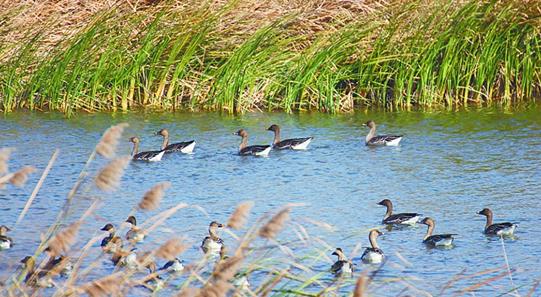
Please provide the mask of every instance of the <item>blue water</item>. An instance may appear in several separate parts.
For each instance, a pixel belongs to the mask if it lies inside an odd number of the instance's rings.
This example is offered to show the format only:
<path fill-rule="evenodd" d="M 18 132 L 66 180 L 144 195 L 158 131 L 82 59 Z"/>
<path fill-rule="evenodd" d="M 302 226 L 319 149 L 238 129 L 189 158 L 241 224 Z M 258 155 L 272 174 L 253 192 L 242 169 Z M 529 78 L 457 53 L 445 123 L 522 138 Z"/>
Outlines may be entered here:
<path fill-rule="evenodd" d="M 372 112 L 343 115 L 260 113 L 232 116 L 209 113 L 143 114 L 82 114 L 70 119 L 54 113 L 11 113 L 0 119 L 0 147 L 16 148 L 9 163 L 12 171 L 24 165 L 35 165 L 38 169 L 23 188 L 8 187 L 0 191 L 0 223 L 13 227 L 14 248 L 0 252 L 0 281 L 15 270 L 20 259 L 33 253 L 39 242 L 39 237 L 55 219 L 78 175 L 104 130 L 112 124 L 126 122 L 130 123 L 118 154 L 130 154 L 131 147 L 127 140 L 129 136 L 139 135 L 143 150 L 158 149 L 161 139 L 153 134 L 161 128 L 168 128 L 173 142 L 194 139 L 198 142 L 193 155 L 167 155 L 160 163 L 132 163 L 126 171 L 118 191 L 109 194 L 95 190 L 91 178 L 107 161 L 100 157 L 90 165 L 90 175 L 76 198 L 69 218 L 74 221 L 97 197 L 102 199 L 98 209 L 83 225 L 73 254 L 106 223 L 120 224 L 135 207 L 145 191 L 158 182 L 169 180 L 172 184 L 158 210 L 149 212 L 135 211 L 140 223 L 181 202 L 191 205 L 171 217 L 137 248 L 142 251 L 152 249 L 172 236 L 182 236 L 191 247 L 181 257 L 189 264 L 201 257 L 198 247 L 211 220 L 225 222 L 239 202 L 249 200 L 255 202 L 249 225 L 265 214 L 273 213 L 287 203 L 298 203 L 278 241 L 291 248 L 298 262 L 308 267 L 309 271 L 291 270 L 302 278 L 322 273 L 324 282 L 332 282 L 332 276 L 324 273 L 335 259 L 330 255 L 335 247 L 341 247 L 354 261 L 358 273 L 375 270 L 374 266 L 361 264 L 359 259 L 371 228 L 380 228 L 386 232 L 378 241 L 389 260 L 375 276 L 369 290 L 376 296 L 470 295 L 460 291 L 506 271 L 504 248 L 512 271 L 512 281 L 507 274 L 474 290 L 475 296 L 495 296 L 506 293 L 515 286 L 523 297 L 541 277 L 541 205 L 541 109 L 535 107 L 513 112 L 489 109 L 454 112 Z M 436 233 L 458 233 L 453 249 L 427 249 L 421 242 L 426 229 L 424 225 L 389 231 L 379 224 L 386 210 L 376 203 L 385 198 L 392 199 L 396 212 L 418 212 L 436 219 Z M 240 139 L 231 134 L 242 127 L 250 133 L 249 144 L 270 144 L 273 135 L 265 129 L 273 122 L 282 125 L 282 138 L 315 136 L 307 151 L 273 151 L 268 158 L 239 157 L 236 153 Z M 519 222 L 515 238 L 502 241 L 483 236 L 484 217 L 475 214 L 484 207 L 492 208 L 496 221 Z M 400 147 L 369 148 L 364 145 L 365 128 L 360 125 L 369 119 L 377 121 L 379 133 L 405 134 Z M 15 222 L 56 147 L 61 153 L 24 220 L 15 227 Z M 105 257 L 86 280 L 109 274 L 114 269 Z M 269 255 L 282 265 L 292 258 L 275 248 Z M 264 273 L 255 271 L 249 278 L 254 289 L 262 281 Z M 221 232 L 227 246 L 235 247 L 235 239 L 227 232 Z M 322 288 L 312 284 L 306 291 L 317 292 Z M 464 276 L 441 291 L 458 274 Z M 162 290 L 164 296 L 169 295 L 174 288 Z M 351 290 L 351 286 L 345 285 L 341 293 Z M 265 241 L 257 240 L 256 246 L 266 245 Z M 96 246 L 92 255 L 96 257 L 100 248 Z M 480 273 L 490 269 L 498 269 L 489 273 Z M 133 294 L 145 294 L 137 289 Z"/>

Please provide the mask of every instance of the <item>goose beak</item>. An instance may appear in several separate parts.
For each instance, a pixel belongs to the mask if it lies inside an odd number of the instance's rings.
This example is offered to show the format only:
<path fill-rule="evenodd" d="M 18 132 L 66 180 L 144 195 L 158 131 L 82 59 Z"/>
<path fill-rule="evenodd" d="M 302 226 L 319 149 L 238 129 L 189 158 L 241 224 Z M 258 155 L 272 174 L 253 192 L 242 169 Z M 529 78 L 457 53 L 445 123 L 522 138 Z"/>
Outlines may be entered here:
<path fill-rule="evenodd" d="M 337 256 L 338 254 L 335 252 L 334 251 L 331 255 Z"/>
<path fill-rule="evenodd" d="M 362 126 L 367 126 L 366 123 L 363 123 Z"/>
<path fill-rule="evenodd" d="M 218 228 L 223 228 L 224 227 L 223 224 L 218 224 Z"/>

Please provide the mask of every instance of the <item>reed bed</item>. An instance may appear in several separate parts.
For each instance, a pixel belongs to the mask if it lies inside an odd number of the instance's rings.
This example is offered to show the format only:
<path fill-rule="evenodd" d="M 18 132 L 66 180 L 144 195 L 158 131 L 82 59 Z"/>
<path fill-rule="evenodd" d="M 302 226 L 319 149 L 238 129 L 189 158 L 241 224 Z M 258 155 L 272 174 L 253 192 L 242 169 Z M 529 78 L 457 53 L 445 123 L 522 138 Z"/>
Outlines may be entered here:
<path fill-rule="evenodd" d="M 68 115 L 76 111 L 125 111 L 143 108 L 153 110 L 196 110 L 223 111 L 231 113 L 259 110 L 346 112 L 359 108 L 375 107 L 391 109 L 430 108 L 453 108 L 468 105 L 508 105 L 535 100 L 540 95 L 541 53 L 540 17 L 541 5 L 538 1 L 519 0 L 483 1 L 472 0 L 336 1 L 311 0 L 303 1 L 177 1 L 173 0 L 143 1 L 91 1 L 77 2 L 62 0 L 31 3 L 26 1 L 4 1 L 0 16 L 0 108 L 5 112 L 21 109 L 62 111 Z"/>
<path fill-rule="evenodd" d="M 118 138 L 122 136 L 122 129 L 127 125 L 119 124 L 108 129 L 90 156 L 74 186 L 66 198 L 65 204 L 46 234 L 36 234 L 40 239 L 37 247 L 24 247 L 28 252 L 24 267 L 16 260 L 8 266 L 9 273 L 4 273 L 0 283 L 0 296 L 113 296 L 154 295 L 161 290 L 168 290 L 167 295 L 188 296 L 347 296 L 361 297 L 385 295 L 390 285 L 403 287 L 400 294 L 413 294 L 417 296 L 459 296 L 473 294 L 481 288 L 487 287 L 499 280 L 509 278 L 512 286 L 494 294 L 519 296 L 519 290 L 528 292 L 524 296 L 534 296 L 539 281 L 530 288 L 516 288 L 511 275 L 516 271 L 509 266 L 503 238 L 501 242 L 506 265 L 474 273 L 463 271 L 452 277 L 436 295 L 416 286 L 405 277 L 380 277 L 378 273 L 387 263 L 358 270 L 351 275 L 333 276 L 329 270 L 321 268 L 321 264 L 330 268 L 330 259 L 326 256 L 335 247 L 320 237 L 308 234 L 303 224 L 314 224 L 322 227 L 328 225 L 308 218 L 300 220 L 294 216 L 294 209 L 300 204 L 289 204 L 263 215 L 256 220 L 248 220 L 252 213 L 253 202 L 247 201 L 239 203 L 236 209 L 231 210 L 226 229 L 233 239 L 227 243 L 217 258 L 202 254 L 199 260 L 186 264 L 183 273 L 172 275 L 156 269 L 156 262 L 180 258 L 189 246 L 183 237 L 172 237 L 151 249 L 145 244 L 139 246 L 137 267 L 117 267 L 110 273 L 96 277 L 91 272 L 105 265 L 114 266 L 109 259 L 126 256 L 135 244 L 129 243 L 111 254 L 99 251 L 98 243 L 104 236 L 99 234 L 84 238 L 81 231 L 82 226 L 89 225 L 98 228 L 90 219 L 96 216 L 100 205 L 107 205 L 108 192 L 123 190 L 120 182 L 125 168 L 129 163 L 125 157 L 114 158 Z M 175 186 L 167 182 L 160 182 L 149 188 L 139 201 L 134 200 L 132 214 L 136 211 L 156 211 L 168 187 Z M 0 185 L 6 187 L 1 191 L 9 191 L 10 183 L 14 186 L 23 186 L 27 178 L 14 182 L 8 163 L 14 153 L 13 149 L 1 148 L 0 153 Z M 140 225 L 147 236 L 161 227 L 166 219 L 187 208 L 188 204 L 180 203 L 153 216 Z M 89 173 L 96 158 L 96 152 L 103 151 L 105 146 L 107 154 L 99 154 L 111 161 L 94 175 Z M 90 203 L 87 209 L 79 212 L 67 212 L 70 205 L 79 199 Z M 294 232 L 298 238 L 287 242 L 280 238 L 283 232 Z M 28 209 L 37 193 L 32 193 L 15 228 Z M 66 276 L 60 276 L 68 263 L 73 263 L 72 273 Z M 89 200 L 88 192 L 94 188 L 99 189 L 101 194 Z M 252 283 L 247 287 L 237 282 L 245 276 Z M 65 258 L 53 266 L 50 260 L 61 255 Z M 55 151 L 46 171 L 52 166 L 57 157 Z M 22 168 L 18 172 L 24 171 L 27 176 L 35 171 Z M 464 280 L 476 279 L 474 283 L 463 284 Z M 39 180 L 35 191 L 39 191 L 43 181 Z M 162 280 L 159 286 L 150 281 Z M 359 254 L 359 246 L 351 254 Z M 81 183 L 90 187 L 80 187 Z M 42 180 L 48 175 L 44 172 Z M 403 258 L 397 253 L 397 259 Z M 54 288 L 46 287 L 54 284 Z"/>

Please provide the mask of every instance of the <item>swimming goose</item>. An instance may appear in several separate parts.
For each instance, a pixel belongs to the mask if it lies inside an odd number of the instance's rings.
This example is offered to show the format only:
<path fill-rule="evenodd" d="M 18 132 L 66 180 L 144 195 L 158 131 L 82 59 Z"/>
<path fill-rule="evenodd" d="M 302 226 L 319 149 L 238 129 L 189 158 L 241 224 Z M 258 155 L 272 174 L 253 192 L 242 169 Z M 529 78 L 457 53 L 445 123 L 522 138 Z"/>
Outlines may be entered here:
<path fill-rule="evenodd" d="M 209 253 L 214 254 L 219 254 L 221 251 L 224 244 L 223 240 L 217 235 L 217 229 L 223 227 L 223 225 L 215 221 L 214 221 L 210 223 L 208 233 L 209 231 L 209 236 L 205 237 L 201 245 L 202 250 L 205 254 Z"/>
<path fill-rule="evenodd" d="M 10 237 L 6 236 L 7 232 L 11 231 L 11 229 L 4 225 L 3 225 L 1 226 L 0 227 L 0 251 L 3 250 L 10 249 L 12 246 L 13 241 Z"/>
<path fill-rule="evenodd" d="M 308 146 L 313 138 L 314 137 L 298 138 L 288 139 L 284 140 L 280 140 L 280 128 L 277 124 L 273 124 L 266 130 L 270 131 L 274 131 L 274 135 L 273 148 L 281 150 L 282 149 L 305 150 Z"/>
<path fill-rule="evenodd" d="M 164 266 L 160 268 L 160 270 L 164 270 L 171 273 L 175 273 L 182 272 L 184 269 L 183 261 L 177 258 L 174 258 L 176 259 L 167 262 Z"/>
<path fill-rule="evenodd" d="M 147 267 L 149 273 L 147 277 L 145 278 L 144 282 L 144 286 L 148 289 L 153 292 L 156 292 L 160 290 L 165 286 L 165 282 L 163 278 L 157 273 L 156 265 L 152 260 L 147 266 Z"/>
<path fill-rule="evenodd" d="M 247 146 L 248 140 L 248 134 L 244 129 L 240 129 L 235 133 L 234 134 L 242 137 L 242 139 L 241 143 L 239 147 L 239 155 L 244 155 L 242 156 L 248 155 L 261 156 L 266 157 L 269 153 L 272 148 L 270 145 L 257 145 Z"/>
<path fill-rule="evenodd" d="M 353 270 L 352 265 L 352 264 L 347 258 L 344 254 L 341 248 L 336 248 L 336 250 L 331 254 L 338 257 L 337 261 L 331 266 L 331 272 L 332 272 L 337 275 L 343 274 L 351 274 Z"/>
<path fill-rule="evenodd" d="M 126 239 L 130 241 L 135 243 L 144 241 L 145 235 L 143 231 L 137 227 L 136 218 L 133 216 L 129 216 L 125 222 L 131 224 L 131 228 L 130 229 L 126 234 Z"/>
<path fill-rule="evenodd" d="M 66 277 L 70 275 L 73 269 L 73 265 L 70 261 L 68 257 L 66 256 L 61 255 L 57 257 L 55 257 L 51 255 L 48 261 L 45 265 L 43 269 L 43 270 L 51 273 L 51 275 L 56 275 L 60 274 L 62 276 Z M 48 251 L 48 249 L 45 250 Z"/>
<path fill-rule="evenodd" d="M 369 239 L 371 246 L 371 247 L 366 248 L 362 256 L 361 255 L 361 260 L 366 263 L 381 263 L 384 257 L 383 251 L 380 249 L 378 245 L 376 240 L 378 236 L 383 235 L 384 234 L 380 231 L 375 229 L 369 232 Z"/>
<path fill-rule="evenodd" d="M 450 246 L 453 244 L 454 236 L 457 234 L 444 234 L 432 235 L 433 231 L 435 228 L 435 221 L 429 217 L 425 217 L 420 223 L 428 226 L 427 232 L 425 236 L 424 235 L 423 243 L 433 246 Z"/>
<path fill-rule="evenodd" d="M 188 154 L 192 153 L 196 144 L 195 140 L 188 141 L 186 142 L 182 142 L 171 144 L 169 144 L 169 134 L 167 129 L 161 129 L 161 130 L 157 132 L 157 135 L 163 136 L 163 142 L 161 148 L 161 150 L 165 151 L 165 153 L 180 152 L 187 154 Z"/>
<path fill-rule="evenodd" d="M 158 151 L 152 151 L 138 152 L 139 145 L 140 141 L 138 137 L 132 137 L 128 140 L 133 143 L 133 147 L 132 156 L 133 160 L 138 160 L 154 162 L 159 161 L 161 160 L 165 152 L 164 150 Z"/>
<path fill-rule="evenodd" d="M 486 216 L 486 223 L 484 233 L 488 235 L 511 236 L 512 236 L 515 230 L 518 225 L 514 223 L 506 222 L 493 224 L 493 213 L 489 208 L 485 208 L 477 213 Z"/>
<path fill-rule="evenodd" d="M 420 218 L 421 214 L 417 213 L 406 213 L 392 214 L 393 207 L 392 202 L 388 199 L 384 199 L 377 204 L 379 205 L 386 206 L 387 210 L 382 223 L 385 224 L 411 225 L 415 225 Z"/>
<path fill-rule="evenodd" d="M 124 250 L 120 250 L 115 252 L 112 257 L 111 260 L 115 266 L 124 266 L 128 268 L 129 269 L 134 269 L 138 267 L 139 265 L 137 258 L 136 248 L 132 248 L 130 251 Z"/>
<path fill-rule="evenodd" d="M 42 270 L 35 270 L 35 261 L 34 257 L 30 256 L 26 256 L 19 262 L 22 263 L 22 269 L 26 270 L 25 283 L 30 286 L 34 287 L 49 288 L 54 287 L 54 284 L 50 275 L 46 271 Z"/>
<path fill-rule="evenodd" d="M 371 146 L 397 146 L 400 142 L 403 136 L 401 135 L 382 135 L 376 136 L 376 125 L 374 121 L 370 120 L 362 125 L 371 129 L 366 137 L 365 144 Z"/>
<path fill-rule="evenodd" d="M 115 229 L 113 225 L 109 223 L 103 227 L 99 230 L 108 232 L 108 236 L 102 239 L 100 246 L 103 248 L 101 249 L 108 250 L 109 248 L 109 243 L 110 243 L 112 238 L 115 237 Z"/>

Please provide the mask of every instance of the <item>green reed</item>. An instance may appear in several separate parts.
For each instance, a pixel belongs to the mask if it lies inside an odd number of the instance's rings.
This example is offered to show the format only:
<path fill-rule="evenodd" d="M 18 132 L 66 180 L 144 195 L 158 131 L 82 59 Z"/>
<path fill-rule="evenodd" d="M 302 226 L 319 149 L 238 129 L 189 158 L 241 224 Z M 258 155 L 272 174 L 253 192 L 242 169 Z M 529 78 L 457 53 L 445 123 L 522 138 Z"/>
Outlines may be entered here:
<path fill-rule="evenodd" d="M 535 100 L 541 90 L 541 40 L 539 16 L 520 1 L 471 1 L 461 4 L 440 0 L 427 5 L 417 0 L 403 3 L 393 4 L 370 13 L 361 13 L 346 22 L 331 22 L 323 30 L 308 32 L 296 29 L 295 24 L 303 20 L 302 12 L 259 22 L 248 22 L 235 14 L 238 3 L 234 1 L 219 9 L 205 3 L 176 7 L 170 3 L 150 9 L 133 12 L 116 7 L 96 13 L 88 24 L 74 34 L 67 35 L 49 51 L 39 50 L 46 31 L 29 28 L 26 36 L 14 44 L 0 44 L 0 106 L 5 113 L 20 108 L 35 110 L 58 110 L 69 114 L 75 111 L 128 110 L 143 108 L 166 110 L 217 110 L 229 112 L 241 112 L 253 110 L 282 110 L 286 111 L 315 110 L 336 113 L 371 106 L 405 109 L 416 107 L 456 107 L 472 104 L 498 104 L 509 106 L 517 102 Z M 7 11 L 0 17 L 7 24 L 16 13 Z"/>

